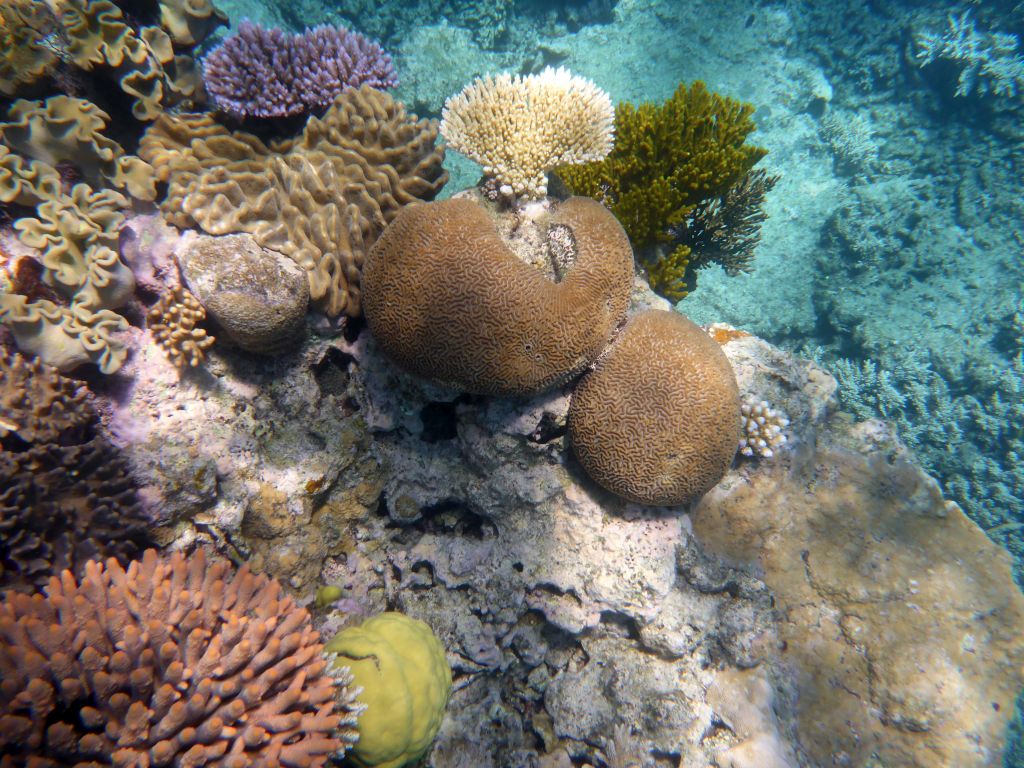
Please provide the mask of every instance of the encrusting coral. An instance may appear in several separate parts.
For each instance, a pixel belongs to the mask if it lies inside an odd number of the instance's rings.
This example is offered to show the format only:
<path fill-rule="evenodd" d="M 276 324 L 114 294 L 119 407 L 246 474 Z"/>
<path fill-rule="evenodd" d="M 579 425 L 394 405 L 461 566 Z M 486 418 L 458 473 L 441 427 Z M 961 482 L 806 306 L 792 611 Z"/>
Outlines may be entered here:
<path fill-rule="evenodd" d="M 587 79 L 574 75 L 566 69 L 549 67 L 536 74 L 516 77 L 508 73 L 480 78 L 446 101 L 440 129 L 449 147 L 482 165 L 485 177 L 493 180 L 510 195 L 541 199 L 547 194 L 547 172 L 557 167 L 603 160 L 612 148 L 614 112 L 608 94 Z"/>
<path fill-rule="evenodd" d="M 661 105 L 620 103 L 615 110 L 615 146 L 602 162 L 559 168 L 557 174 L 575 194 L 593 197 L 607 205 L 621 222 L 642 260 L 647 262 L 653 288 L 674 301 L 686 295 L 686 275 L 692 274 L 690 246 L 674 242 L 674 229 L 683 225 L 698 203 L 726 195 L 767 152 L 744 142 L 755 127 L 751 119 L 754 107 L 708 91 L 699 80 L 688 87 L 682 83 L 671 97 Z M 673 247 L 667 255 L 654 249 L 665 244 Z"/>
<path fill-rule="evenodd" d="M 568 432 L 575 455 L 589 475 L 600 485 L 624 498 L 646 504 L 671 505 L 693 502 L 718 483 L 728 470 L 740 440 L 740 402 L 735 375 L 719 345 L 699 327 L 677 312 L 648 309 L 631 318 L 609 349 L 575 387 L 568 415 Z"/>
<path fill-rule="evenodd" d="M 206 352 L 215 342 L 214 337 L 208 335 L 205 329 L 196 326 L 207 318 L 205 310 L 193 294 L 181 286 L 176 286 L 163 295 L 147 314 L 148 326 L 157 344 L 162 347 L 172 363 L 179 368 L 196 367 L 204 361 Z"/>
<path fill-rule="evenodd" d="M 332 677 L 308 614 L 272 580 L 243 568 L 234 573 L 226 561 L 208 562 L 201 549 L 187 558 L 180 550 L 163 559 L 152 549 L 125 569 L 114 560 L 88 563 L 80 582 L 69 571 L 51 579 L 46 594 L 6 593 L 0 606 L 0 752 L 12 761 L 80 764 L 110 760 L 114 765 L 271 766 L 315 767 L 324 765 L 331 755 L 342 753 L 357 738 L 353 726 L 359 710 L 344 669 Z"/>
<path fill-rule="evenodd" d="M 30 590 L 41 588 L 53 575 L 66 568 L 80 575 L 85 562 L 95 557 L 115 557 L 124 563 L 139 553 L 148 540 L 147 527 L 123 460 L 100 431 L 97 417 L 85 397 L 85 389 L 37 360 L 29 362 L 19 355 L 0 357 L 0 588 Z"/>
<path fill-rule="evenodd" d="M 387 612 L 372 617 L 360 625 L 346 628 L 326 643 L 325 652 L 332 655 L 332 668 L 350 668 L 354 685 L 362 689 L 356 698 L 365 708 L 358 721 L 359 738 L 348 756 L 353 763 L 364 768 L 398 768 L 415 764 L 429 749 L 439 729 L 452 686 L 452 672 L 445 655 L 445 648 L 426 623 L 397 612 Z"/>
<path fill-rule="evenodd" d="M 301 137 L 268 146 L 251 134 L 228 131 L 204 115 L 164 116 L 147 131 L 140 146 L 140 155 L 154 166 L 159 180 L 168 182 L 168 193 L 160 208 L 168 221 L 182 228 L 198 227 L 213 235 L 250 233 L 261 246 L 286 254 L 307 272 L 312 303 L 330 316 L 361 314 L 361 277 L 364 255 L 387 224 L 408 204 L 432 199 L 447 181 L 443 149 L 435 146 L 437 122 L 409 117 L 402 106 L 387 94 L 364 85 L 358 89 L 346 89 L 322 118 L 310 118 Z"/>
<path fill-rule="evenodd" d="M 236 117 L 281 117 L 328 107 L 346 87 L 358 87 L 364 84 L 380 89 L 391 88 L 397 84 L 390 56 L 375 42 L 342 27 L 318 26 L 301 34 L 289 34 L 278 28 L 267 29 L 242 21 L 236 34 L 228 38 L 203 59 L 203 77 L 206 88 L 217 108 Z"/>
<path fill-rule="evenodd" d="M 414 374 L 470 392 L 484 394 L 530 394 L 558 384 L 581 370 L 599 355 L 626 314 L 633 281 L 633 256 L 626 237 L 615 218 L 600 204 L 585 198 L 569 198 L 538 223 L 545 236 L 543 260 L 567 249 L 571 267 L 557 280 L 533 264 L 524 261 L 504 243 L 484 206 L 472 200 L 456 199 L 409 207 L 387 228 L 368 255 L 364 271 L 364 306 L 368 325 L 380 345 L 401 367 Z"/>

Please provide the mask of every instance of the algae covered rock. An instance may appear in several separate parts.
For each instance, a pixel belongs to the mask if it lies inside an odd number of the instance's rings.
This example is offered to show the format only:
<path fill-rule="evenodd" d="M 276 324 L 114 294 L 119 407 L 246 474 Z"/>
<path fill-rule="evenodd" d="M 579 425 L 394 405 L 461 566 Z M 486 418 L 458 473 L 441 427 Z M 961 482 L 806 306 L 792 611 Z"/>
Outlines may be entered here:
<path fill-rule="evenodd" d="M 304 271 L 290 259 L 260 246 L 252 236 L 243 234 L 220 237 L 199 236 L 193 240 L 178 258 L 185 282 L 222 330 L 221 337 L 225 337 L 243 350 L 260 354 L 275 354 L 283 351 L 303 336 L 306 309 L 309 302 L 309 290 Z"/>
<path fill-rule="evenodd" d="M 367 707 L 358 720 L 359 739 L 350 756 L 357 765 L 396 768 L 413 764 L 426 753 L 438 731 L 451 688 L 452 679 L 444 648 L 426 623 L 399 613 L 388 612 L 373 617 L 359 626 L 346 629 L 336 635 L 325 647 L 325 652 L 338 654 L 334 667 L 349 667 L 356 686 L 363 688 L 357 699 Z"/>

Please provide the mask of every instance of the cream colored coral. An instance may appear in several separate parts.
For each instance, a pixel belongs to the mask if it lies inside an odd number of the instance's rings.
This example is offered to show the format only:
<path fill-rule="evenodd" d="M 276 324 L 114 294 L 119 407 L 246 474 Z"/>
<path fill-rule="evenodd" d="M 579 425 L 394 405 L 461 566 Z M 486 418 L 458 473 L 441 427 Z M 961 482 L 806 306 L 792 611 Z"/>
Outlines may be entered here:
<path fill-rule="evenodd" d="M 742 423 L 743 430 L 739 446 L 740 453 L 746 457 L 771 458 L 776 450 L 786 443 L 787 439 L 783 431 L 789 424 L 789 419 L 781 411 L 771 408 L 766 401 L 756 401 L 746 398 L 741 405 Z"/>
<path fill-rule="evenodd" d="M 560 166 L 598 161 L 607 156 L 613 145 L 614 110 L 608 95 L 590 80 L 574 75 L 566 69 L 548 67 L 538 74 L 522 76 L 507 73 L 479 78 L 445 103 L 440 130 L 449 146 L 483 166 L 484 174 L 517 196 L 540 198 L 547 194 L 547 171 Z"/>

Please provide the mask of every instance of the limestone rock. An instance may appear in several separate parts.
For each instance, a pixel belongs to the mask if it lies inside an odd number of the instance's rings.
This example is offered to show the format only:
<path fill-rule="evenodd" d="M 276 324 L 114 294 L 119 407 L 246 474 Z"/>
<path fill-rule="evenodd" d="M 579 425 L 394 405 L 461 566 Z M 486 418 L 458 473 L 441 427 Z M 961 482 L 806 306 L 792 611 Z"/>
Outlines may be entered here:
<path fill-rule="evenodd" d="M 192 240 L 179 256 L 179 264 L 186 283 L 222 330 L 220 337 L 225 337 L 244 350 L 261 354 L 276 354 L 296 345 L 305 330 L 305 315 L 309 300 L 308 282 L 302 269 L 287 257 L 262 247 L 249 234 L 218 237 L 198 236 Z"/>

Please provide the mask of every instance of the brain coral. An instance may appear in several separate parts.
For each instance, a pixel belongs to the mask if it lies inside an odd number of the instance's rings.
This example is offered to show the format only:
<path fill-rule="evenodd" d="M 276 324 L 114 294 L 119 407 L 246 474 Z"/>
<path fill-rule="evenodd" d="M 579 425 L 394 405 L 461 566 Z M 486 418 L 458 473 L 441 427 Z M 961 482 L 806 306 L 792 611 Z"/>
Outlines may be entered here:
<path fill-rule="evenodd" d="M 567 245 L 573 263 L 559 282 L 535 266 L 524 262 L 503 242 L 485 208 L 472 200 L 458 199 L 407 207 L 383 234 L 368 255 L 364 273 L 365 315 L 375 338 L 396 362 L 411 373 L 477 394 L 524 394 L 539 391 L 565 380 L 595 359 L 625 316 L 632 286 L 633 258 L 625 233 L 612 215 L 600 204 L 586 198 L 572 198 L 559 205 L 542 224 L 548 226 L 547 259 L 553 258 L 559 242 Z"/>
<path fill-rule="evenodd" d="M 586 471 L 600 485 L 626 499 L 646 504 L 671 505 L 692 502 L 718 483 L 730 466 L 740 438 L 740 401 L 734 373 L 721 348 L 701 328 L 676 312 L 649 310 L 634 316 L 592 371 L 583 376 L 573 394 L 568 417 L 569 434 L 575 454 Z"/>
<path fill-rule="evenodd" d="M 204 115 L 163 116 L 148 130 L 140 145 L 140 155 L 153 164 L 159 180 L 168 182 L 168 193 L 160 208 L 171 223 L 183 228 L 198 227 L 213 235 L 249 233 L 264 247 L 286 254 L 307 271 L 312 302 L 330 316 L 361 314 L 360 276 L 365 253 L 386 225 L 409 203 L 432 199 L 447 181 L 443 149 L 436 147 L 437 123 L 407 116 L 403 106 L 384 93 L 366 86 L 346 90 L 322 118 L 311 118 L 299 139 L 268 146 L 251 134 L 228 131 Z"/>
<path fill-rule="evenodd" d="M 492 77 L 479 78 L 445 103 L 441 131 L 449 146 L 483 166 L 485 176 L 509 187 L 514 195 L 538 198 L 547 195 L 547 172 L 555 167 L 603 160 L 612 148 L 614 112 L 608 94 L 587 79 L 573 75 L 566 69 L 548 67 L 538 74 L 514 77 L 507 73 Z"/>
<path fill-rule="evenodd" d="M 343 675 L 341 688 L 327 671 L 318 634 L 312 627 L 308 613 L 282 592 L 277 582 L 243 569 L 233 573 L 227 561 L 208 563 L 201 550 L 189 557 L 178 551 L 165 560 L 152 549 L 125 570 L 116 561 L 90 562 L 80 583 L 68 572 L 52 579 L 45 595 L 5 594 L 0 611 L 0 751 L 15 764 L 223 766 L 229 768 L 269 766 L 321 766 L 355 738 L 353 723 L 358 710 Z M 334 713 L 338 696 L 343 714 Z"/>

